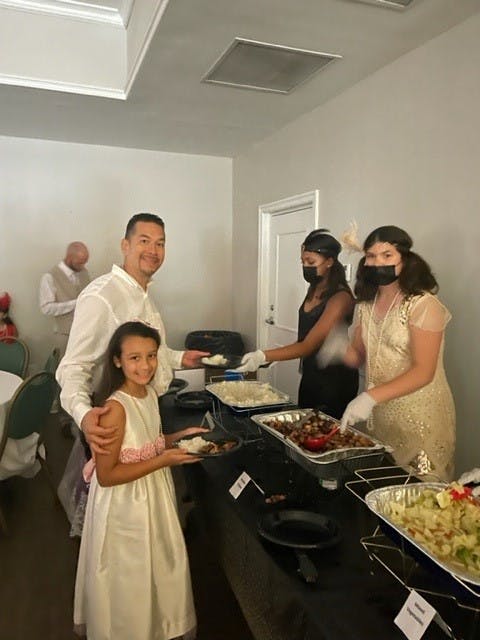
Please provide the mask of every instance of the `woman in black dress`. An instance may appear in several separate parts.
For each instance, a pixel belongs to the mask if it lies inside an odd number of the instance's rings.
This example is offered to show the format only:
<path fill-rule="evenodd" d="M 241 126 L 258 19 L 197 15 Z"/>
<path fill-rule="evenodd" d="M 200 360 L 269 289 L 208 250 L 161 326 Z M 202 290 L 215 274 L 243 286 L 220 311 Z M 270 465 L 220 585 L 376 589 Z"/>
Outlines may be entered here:
<path fill-rule="evenodd" d="M 300 357 L 302 376 L 299 389 L 298 403 L 300 407 L 316 408 L 333 417 L 340 418 L 347 404 L 356 396 L 358 385 L 358 372 L 341 364 L 330 365 L 322 369 L 318 364 L 316 356 L 323 342 L 331 329 L 341 323 L 350 323 L 354 305 L 354 298 L 346 280 L 344 268 L 338 260 L 341 244 L 323 228 L 312 232 L 307 236 L 301 248 L 301 259 L 304 279 L 309 283 L 309 288 L 299 311 L 298 336 L 295 343 L 278 348 L 263 351 L 259 350 L 244 355 L 239 371 L 256 371 L 259 366 L 268 362 L 291 360 Z"/>

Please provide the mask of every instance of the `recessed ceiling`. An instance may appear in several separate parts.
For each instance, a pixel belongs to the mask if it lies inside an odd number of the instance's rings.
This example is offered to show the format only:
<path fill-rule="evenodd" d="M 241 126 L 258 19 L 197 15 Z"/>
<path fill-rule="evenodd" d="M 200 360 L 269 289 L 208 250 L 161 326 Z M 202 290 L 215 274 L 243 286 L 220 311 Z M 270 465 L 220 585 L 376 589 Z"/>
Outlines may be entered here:
<path fill-rule="evenodd" d="M 147 3 L 140 0 L 92 0 L 88 2 L 81 0 L 0 0 L 0 84 L 13 85 L 126 100 L 168 0 L 151 0 Z"/>
<path fill-rule="evenodd" d="M 46 14 L 67 17 L 81 20 L 119 25 L 127 27 L 134 0 L 90 0 L 86 1 L 80 0 L 0 0 L 0 7 L 13 9 L 36 13 Z"/>
<path fill-rule="evenodd" d="M 389 63 L 479 12 L 480 0 L 416 0 L 405 10 L 394 11 L 378 5 L 350 0 L 243 0 L 239 3 L 220 0 L 165 0 L 161 17 L 139 41 L 139 46 L 150 43 L 130 64 L 135 70 L 126 100 L 70 93 L 58 90 L 0 84 L 0 134 L 75 142 L 223 156 L 234 156 L 306 113 L 311 111 Z M 341 60 L 329 64 L 289 94 L 239 90 L 225 85 L 207 84 L 201 80 L 238 35 L 246 39 L 312 51 L 331 52 L 342 56 Z M 57 44 L 26 32 L 19 27 L 0 39 L 0 75 L 4 72 L 6 39 L 23 39 L 25 51 L 36 65 Z M 111 38 L 124 27 L 88 22 L 89 28 Z M 131 21 L 135 12 L 152 6 L 152 1 L 134 0 Z M 99 54 L 95 57 L 97 74 L 106 74 L 105 59 Z M 35 18 L 58 23 L 60 16 L 42 15 Z M 5 9 L 0 6 L 0 29 Z M 61 39 L 69 45 L 68 31 Z M 76 71 L 73 66 L 64 63 L 66 70 Z M 85 40 L 86 46 L 91 48 L 91 40 Z"/>

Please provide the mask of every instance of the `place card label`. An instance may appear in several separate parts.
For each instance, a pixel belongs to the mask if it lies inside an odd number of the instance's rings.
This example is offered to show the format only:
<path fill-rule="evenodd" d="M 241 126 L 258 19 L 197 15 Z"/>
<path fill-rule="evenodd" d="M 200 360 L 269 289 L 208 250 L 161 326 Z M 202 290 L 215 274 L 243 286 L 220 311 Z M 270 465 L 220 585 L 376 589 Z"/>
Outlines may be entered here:
<path fill-rule="evenodd" d="M 402 630 L 409 640 L 420 640 L 434 617 L 436 613 L 435 609 L 423 598 L 414 590 L 411 591 L 405 603 L 394 621 L 397 626 Z"/>
<path fill-rule="evenodd" d="M 251 479 L 247 472 L 243 471 L 241 474 L 231 487 L 230 486 L 229 492 L 233 497 L 236 500 L 251 480 Z"/>

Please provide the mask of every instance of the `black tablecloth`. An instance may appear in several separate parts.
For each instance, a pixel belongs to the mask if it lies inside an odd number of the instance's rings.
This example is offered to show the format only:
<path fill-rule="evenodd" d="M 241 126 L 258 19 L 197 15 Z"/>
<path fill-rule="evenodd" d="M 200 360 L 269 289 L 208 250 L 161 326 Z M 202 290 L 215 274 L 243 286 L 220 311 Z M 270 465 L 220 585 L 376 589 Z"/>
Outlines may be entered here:
<path fill-rule="evenodd" d="M 359 539 L 374 533 L 377 523 L 364 504 L 344 488 L 332 491 L 321 488 L 318 481 L 285 455 L 282 443 L 259 431 L 249 418 L 233 415 L 227 411 L 221 414 L 219 421 L 225 429 L 244 436 L 244 445 L 235 453 L 184 467 L 188 486 L 200 511 L 208 542 L 214 549 L 254 635 L 259 640 L 343 640 L 400 639 L 405 637 L 393 621 L 407 598 L 409 592 L 394 578 L 370 559 Z M 307 552 L 319 572 L 318 582 L 312 585 L 305 583 L 298 571 L 298 561 L 293 550 L 264 541 L 257 533 L 257 519 L 266 511 L 286 507 L 300 508 L 318 512 L 334 518 L 340 526 L 342 539 L 337 547 Z M 188 425 L 199 424 L 202 415 L 176 408 L 172 397 L 161 402 L 163 424 L 166 431 L 174 431 Z M 228 490 L 244 470 L 264 489 L 266 495 L 281 493 L 288 495 L 286 503 L 274 506 L 267 505 L 263 496 L 251 482 L 235 501 Z M 472 629 L 478 627 L 470 612 L 459 611 L 455 604 L 447 601 L 442 615 L 452 626 L 452 618 L 461 628 L 461 638 L 476 638 Z M 445 635 L 436 624 L 431 624 L 424 635 L 427 640 L 445 639 Z"/>

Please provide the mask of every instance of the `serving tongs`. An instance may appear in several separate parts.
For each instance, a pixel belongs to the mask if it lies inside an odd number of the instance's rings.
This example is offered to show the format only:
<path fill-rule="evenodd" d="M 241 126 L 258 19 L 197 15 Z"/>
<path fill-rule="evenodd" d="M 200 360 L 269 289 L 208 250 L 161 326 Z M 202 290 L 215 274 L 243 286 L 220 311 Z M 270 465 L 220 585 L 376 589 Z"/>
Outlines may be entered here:
<path fill-rule="evenodd" d="M 316 412 L 314 410 L 310 410 L 301 418 L 292 422 L 292 426 L 296 429 L 300 429 L 312 418 L 316 416 Z"/>

